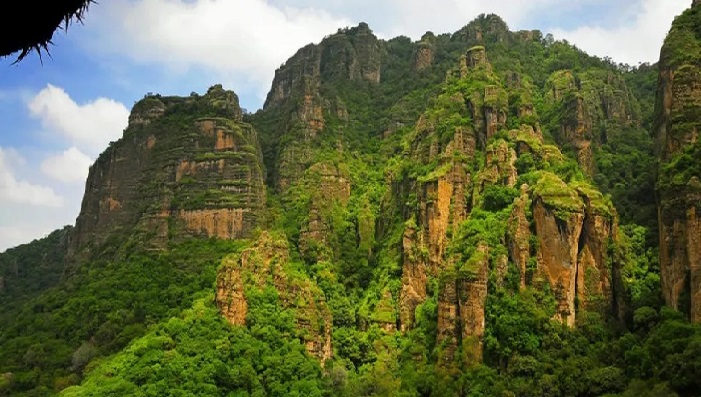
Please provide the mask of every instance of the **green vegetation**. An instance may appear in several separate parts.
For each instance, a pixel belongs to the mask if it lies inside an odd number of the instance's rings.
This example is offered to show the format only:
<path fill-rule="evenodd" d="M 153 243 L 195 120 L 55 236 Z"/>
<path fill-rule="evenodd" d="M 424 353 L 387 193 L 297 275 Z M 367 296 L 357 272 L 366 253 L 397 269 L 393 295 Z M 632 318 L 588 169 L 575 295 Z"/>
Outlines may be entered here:
<path fill-rule="evenodd" d="M 130 224 L 122 224 L 64 270 L 68 229 L 0 255 L 0 344 L 0 396 L 361 396 L 577 396 L 697 396 L 701 390 L 701 328 L 662 304 L 654 195 L 655 160 L 651 135 L 656 73 L 649 65 L 634 68 L 589 56 L 568 43 L 537 32 L 511 32 L 499 17 L 484 14 L 454 34 L 426 34 L 419 44 L 404 36 L 387 41 L 376 41 L 366 25 L 340 30 L 316 47 L 306 47 L 277 73 L 285 77 L 285 88 L 270 94 L 265 109 L 242 116 L 235 95 L 215 86 L 206 95 L 183 98 L 148 95 L 132 111 L 146 119 L 165 109 L 147 124 L 134 125 L 96 161 L 105 168 L 124 143 L 148 133 L 158 139 L 150 154 L 164 162 L 144 168 L 137 195 L 139 211 L 161 210 L 162 197 L 170 197 L 168 211 L 245 207 L 262 196 L 251 189 L 250 179 L 266 174 L 266 201 L 249 240 L 226 241 L 178 236 L 178 227 L 169 228 L 169 244 L 149 248 Z M 573 328 L 561 323 L 563 285 L 551 282 L 542 261 L 544 247 L 572 242 L 578 260 L 603 261 L 580 271 L 584 284 L 574 287 L 576 319 Z M 700 145 L 685 148 L 662 165 L 657 188 L 686 193 L 698 188 Z M 216 306 L 221 296 L 233 298 L 246 301 L 245 324 L 230 325 Z M 236 149 L 212 150 L 217 138 L 192 128 L 210 121 L 234 138 Z M 201 177 L 184 158 L 215 167 L 221 159 L 230 165 L 224 178 Z M 557 235 L 537 236 L 533 209 L 542 203 Z M 488 64 L 467 67 L 464 54 L 484 47 Z M 601 240 L 592 241 L 582 219 L 602 219 Z M 419 50 L 431 52 L 431 62 L 417 67 Z M 577 266 L 569 257 L 553 259 L 554 265 Z M 606 297 L 597 285 L 607 283 L 612 296 Z M 484 312 L 484 324 L 469 315 Z M 333 351 L 323 351 L 328 336 Z"/>
<path fill-rule="evenodd" d="M 59 283 L 64 269 L 64 258 L 67 248 L 69 235 L 72 231 L 71 226 L 66 228 L 54 231 L 46 237 L 8 250 L 0 255 L 0 303 L 3 308 L 3 312 L 0 317 L 10 319 L 14 310 L 27 301 Z"/>
<path fill-rule="evenodd" d="M 80 266 L 72 277 L 27 303 L 11 318 L 3 318 L 0 346 L 3 358 L 0 371 L 13 374 L 0 385 L 0 392 L 16 395 L 21 391 L 35 390 L 28 395 L 45 395 L 76 383 L 90 356 L 95 358 L 115 353 L 128 345 L 131 340 L 144 334 L 150 326 L 176 315 L 192 304 L 195 295 L 212 288 L 219 260 L 224 254 L 240 249 L 246 242 L 210 241 L 198 241 L 194 240 L 171 246 L 164 252 L 146 252 L 138 250 L 120 258 L 98 258 Z M 84 359 L 86 343 L 95 348 Z"/>
<path fill-rule="evenodd" d="M 179 316 L 164 321 L 116 355 L 102 362 L 93 362 L 81 387 L 74 386 L 64 390 L 61 396 L 126 395 L 140 395 L 145 396 L 172 395 L 206 396 L 219 395 L 254 396 L 324 396 L 320 363 L 307 355 L 298 340 L 288 338 L 280 332 L 280 328 L 291 328 L 290 317 L 275 309 L 277 297 L 275 293 L 266 290 L 257 299 L 261 302 L 254 306 L 258 311 L 250 314 L 256 323 L 249 329 L 231 327 L 224 321 L 211 303 L 214 298 L 210 295 L 196 300 L 191 308 L 186 310 Z"/>

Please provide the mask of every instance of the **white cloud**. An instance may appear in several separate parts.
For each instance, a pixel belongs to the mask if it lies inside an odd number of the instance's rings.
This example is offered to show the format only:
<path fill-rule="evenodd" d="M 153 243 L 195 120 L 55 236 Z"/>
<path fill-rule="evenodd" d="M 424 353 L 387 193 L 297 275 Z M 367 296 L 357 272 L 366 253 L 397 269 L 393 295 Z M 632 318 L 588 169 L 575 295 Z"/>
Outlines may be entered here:
<path fill-rule="evenodd" d="M 106 147 L 109 142 L 120 138 L 128 122 L 129 110 L 122 104 L 111 99 L 100 98 L 81 105 L 77 104 L 62 88 L 49 84 L 28 102 L 28 107 L 32 116 L 41 120 L 44 128 L 68 138 L 69 142 L 93 154 L 98 153 Z"/>
<path fill-rule="evenodd" d="M 89 168 L 92 163 L 90 158 L 75 147 L 72 147 L 60 154 L 46 158 L 41 164 L 41 169 L 44 174 L 56 180 L 67 183 L 80 182 L 84 182 L 88 174 Z"/>
<path fill-rule="evenodd" d="M 104 17 L 96 17 L 93 21 L 96 31 L 95 48 L 126 54 L 134 60 L 162 64 L 170 69 L 183 70 L 193 67 L 204 67 L 243 83 L 252 79 L 259 85 L 269 86 L 274 70 L 302 46 L 317 41 L 341 27 L 351 25 L 348 20 L 335 17 L 324 11 L 314 8 L 276 7 L 263 0 L 144 0 L 136 2 L 123 0 L 116 0 L 94 8 Z"/>
<path fill-rule="evenodd" d="M 12 164 L 19 165 L 23 164 L 24 162 L 17 152 L 13 150 L 4 149 L 0 146 L 0 204 L 7 203 L 19 203 L 34 206 L 63 207 L 64 203 L 63 198 L 56 194 L 52 188 L 44 186 L 33 184 L 25 180 L 16 178 L 13 172 Z"/>
<path fill-rule="evenodd" d="M 438 33 L 453 32 L 459 29 L 481 14 L 495 13 L 506 21 L 512 29 L 519 27 L 535 13 L 544 8 L 559 4 L 560 0 L 532 0 L 528 1 L 516 0 L 503 0 L 499 1 L 489 0 L 435 0 L 429 6 L 425 0 L 390 0 L 396 14 L 392 18 L 394 22 L 386 31 L 383 36 L 389 36 L 404 35 L 417 39 L 428 30 Z M 522 28 L 535 29 L 535 26 Z"/>
<path fill-rule="evenodd" d="M 690 0 L 644 0 L 628 13 L 621 13 L 619 23 L 614 27 L 606 28 L 595 26 L 581 26 L 574 29 L 557 29 L 553 33 L 557 39 L 565 39 L 592 55 L 607 56 L 618 62 L 636 65 L 640 62 L 656 62 L 659 58 L 659 50 L 675 16 L 690 6 Z"/>
<path fill-rule="evenodd" d="M 248 93 L 242 99 L 244 103 L 254 101 L 249 96 L 264 98 L 276 68 L 303 46 L 311 42 L 317 42 L 340 27 L 351 26 L 365 20 L 382 39 L 404 34 L 416 40 L 429 29 L 437 33 L 454 32 L 482 13 L 495 13 L 501 16 L 512 29 L 541 29 L 546 33 L 559 26 L 554 32 L 558 38 L 564 38 L 590 53 L 602 56 L 610 55 L 614 60 L 636 64 L 641 61 L 656 61 L 661 43 L 673 16 L 689 5 L 690 0 L 628 0 L 624 2 L 613 2 L 609 0 L 499 0 L 434 0 L 430 5 L 424 0 L 358 0 L 354 2 L 311 0 L 113 0 L 92 8 L 84 40 L 92 54 L 111 54 L 133 62 L 160 67 L 164 75 L 186 77 L 185 71 L 196 71 L 198 76 L 211 76 L 211 82 L 221 82 L 241 93 Z M 193 85 L 182 80 L 183 92 Z M 584 27 L 580 20 L 594 21 Z M 606 8 L 610 14 L 597 17 Z M 129 64 L 120 59 L 119 64 Z"/>
<path fill-rule="evenodd" d="M 18 227 L 15 225 L 10 227 L 6 226 L 0 226 L 0 252 L 2 252 L 9 248 L 15 247 L 21 244 L 24 244 L 47 235 L 54 229 L 46 230 L 44 228 L 33 225 L 22 225 L 22 227 Z"/>
<path fill-rule="evenodd" d="M 125 106 L 111 99 L 101 98 L 79 104 L 61 88 L 50 84 L 39 92 L 35 92 L 24 98 L 14 95 L 25 103 L 30 114 L 41 123 L 40 134 L 50 135 L 50 139 L 27 139 L 18 150 L 0 146 L 0 226 L 0 251 L 41 237 L 67 224 L 73 224 L 80 208 L 83 184 L 86 177 L 93 158 L 104 149 L 108 142 L 119 138 L 127 124 L 129 113 Z M 56 147 L 65 149 L 56 151 Z"/>

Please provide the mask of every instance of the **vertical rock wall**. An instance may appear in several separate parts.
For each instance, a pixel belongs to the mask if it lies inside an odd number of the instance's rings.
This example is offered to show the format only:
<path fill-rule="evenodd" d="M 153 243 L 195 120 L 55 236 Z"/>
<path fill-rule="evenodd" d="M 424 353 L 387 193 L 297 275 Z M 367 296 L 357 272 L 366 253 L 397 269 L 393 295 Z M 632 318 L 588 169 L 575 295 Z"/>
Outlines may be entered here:
<path fill-rule="evenodd" d="M 701 144 L 698 139 L 701 128 L 701 70 L 698 66 L 701 37 L 698 33 L 701 22 L 701 8 L 695 0 L 692 6 L 675 20 L 662 48 L 659 69 L 658 89 L 656 99 L 654 132 L 658 157 L 660 161 L 657 184 L 660 254 L 660 264 L 663 294 L 667 304 L 688 314 L 692 321 L 701 323 L 701 222 L 698 217 L 701 211 Z"/>

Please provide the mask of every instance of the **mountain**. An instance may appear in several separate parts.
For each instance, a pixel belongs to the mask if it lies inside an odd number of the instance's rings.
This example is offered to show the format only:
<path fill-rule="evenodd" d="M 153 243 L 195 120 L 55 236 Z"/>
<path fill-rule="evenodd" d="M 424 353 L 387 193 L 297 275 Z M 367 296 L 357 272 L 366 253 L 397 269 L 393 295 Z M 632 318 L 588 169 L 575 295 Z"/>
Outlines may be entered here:
<path fill-rule="evenodd" d="M 587 55 L 570 44 L 537 31 L 511 31 L 497 15 L 482 15 L 452 35 L 427 33 L 416 43 L 405 37 L 379 40 L 367 24 L 341 30 L 299 50 L 277 70 L 264 106 L 254 114 L 242 113 L 235 93 L 217 86 L 185 98 L 149 94 L 135 104 L 122 138 L 105 150 L 91 168 L 77 225 L 0 255 L 0 298 L 8 310 L 0 319 L 0 395 L 18 395 L 447 396 L 694 396 L 701 392 L 701 335 L 697 307 L 699 160 L 695 117 L 697 5 L 675 20 L 658 65 L 633 68 Z"/>
<path fill-rule="evenodd" d="M 699 68 L 701 30 L 701 9 L 695 0 L 693 7 L 676 19 L 662 49 L 659 67 L 659 81 L 656 99 L 654 132 L 659 163 L 657 182 L 657 194 L 660 230 L 660 264 L 665 303 L 690 314 L 692 321 L 701 323 L 701 223 L 698 213 L 701 209 L 701 168 L 699 161 L 701 154 L 701 145 L 698 140 L 700 123 L 701 99 Z"/>

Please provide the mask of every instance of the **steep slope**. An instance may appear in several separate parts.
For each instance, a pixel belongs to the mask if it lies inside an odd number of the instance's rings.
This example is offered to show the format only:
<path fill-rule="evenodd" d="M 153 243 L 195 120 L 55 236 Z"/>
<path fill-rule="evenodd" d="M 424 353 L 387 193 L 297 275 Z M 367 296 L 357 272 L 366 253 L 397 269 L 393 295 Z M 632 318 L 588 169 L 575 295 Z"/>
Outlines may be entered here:
<path fill-rule="evenodd" d="M 516 292 L 526 287 L 548 285 L 558 302 L 554 317 L 573 327 L 578 311 L 597 309 L 604 315 L 618 315 L 618 305 L 623 296 L 614 296 L 612 286 L 620 270 L 617 264 L 607 261 L 609 248 L 617 237 L 617 218 L 613 206 L 587 182 L 581 173 L 568 174 L 561 171 L 567 167 L 567 160 L 556 147 L 544 145 L 540 130 L 524 123 L 519 129 L 506 132 L 508 101 L 507 91 L 488 61 L 484 47 L 470 48 L 458 67 L 450 76 L 442 94 L 420 119 L 414 132 L 409 137 L 411 152 L 404 164 L 403 179 L 394 182 L 409 185 L 416 201 L 408 200 L 406 211 L 410 216 L 404 232 L 403 251 L 402 290 L 400 295 L 401 329 L 412 329 L 416 307 L 426 301 L 428 284 L 432 278 L 438 280 L 438 343 L 443 343 L 446 360 L 451 361 L 460 344 L 468 361 L 481 361 L 483 337 L 485 332 L 485 306 L 490 289 L 510 289 Z M 531 253 L 536 267 L 528 270 Z"/>
<path fill-rule="evenodd" d="M 200 235 L 230 239 L 248 236 L 258 224 L 265 201 L 264 176 L 261 151 L 256 132 L 249 124 L 243 123 L 237 95 L 219 86 L 211 87 L 204 96 L 194 95 L 188 98 L 155 96 L 149 95 L 134 105 L 124 137 L 104 151 L 90 170 L 81 210 L 71 242 L 71 254 L 89 258 L 102 244 L 110 239 L 139 238 L 138 244 L 147 244 L 154 248 L 163 248 L 171 236 Z"/>
<path fill-rule="evenodd" d="M 701 79 L 699 66 L 701 45 L 701 6 L 695 1 L 693 6 L 675 20 L 661 52 L 659 67 L 659 81 L 655 111 L 655 124 L 654 129 L 659 159 L 659 172 L 657 182 L 658 211 L 659 215 L 660 264 L 664 297 L 667 304 L 687 313 L 694 322 L 701 322 L 701 219 L 699 215 L 701 208 L 701 143 L 698 138 L 701 125 Z"/>
<path fill-rule="evenodd" d="M 110 146 L 91 169 L 82 209 L 72 236 L 65 276 L 55 287 L 31 299 L 0 327 L 0 395 L 106 395 L 433 396 L 502 395 L 506 396 L 697 395 L 701 385 L 697 372 L 701 331 L 672 310 L 661 306 L 654 217 L 652 141 L 648 133 L 654 91 L 649 67 L 635 69 L 593 57 L 538 31 L 512 32 L 498 16 L 483 15 L 453 34 L 426 33 L 417 43 L 405 37 L 381 41 L 365 23 L 341 30 L 301 49 L 277 70 L 263 110 L 243 116 L 235 94 L 215 85 L 205 94 L 185 98 L 148 95 L 134 106 L 124 137 Z"/>
<path fill-rule="evenodd" d="M 216 267 L 224 255 L 238 251 L 245 243 L 241 238 L 250 236 L 261 221 L 265 202 L 264 172 L 256 131 L 242 119 L 237 96 L 215 85 L 204 95 L 192 95 L 186 98 L 149 95 L 135 104 L 123 137 L 104 151 L 90 170 L 82 207 L 74 228 L 56 232 L 47 239 L 0 254 L 4 292 L 2 297 L 7 316 L 0 317 L 0 348 L 2 352 L 0 395 L 9 389 L 12 396 L 30 390 L 43 395 L 76 383 L 86 364 L 93 358 L 114 353 L 145 332 L 147 325 L 176 314 L 191 304 L 194 294 L 210 287 L 216 280 Z M 55 286 L 30 300 L 35 295 L 50 286 Z"/>

